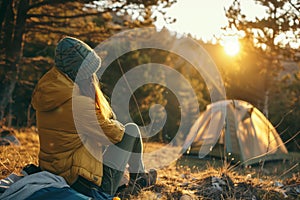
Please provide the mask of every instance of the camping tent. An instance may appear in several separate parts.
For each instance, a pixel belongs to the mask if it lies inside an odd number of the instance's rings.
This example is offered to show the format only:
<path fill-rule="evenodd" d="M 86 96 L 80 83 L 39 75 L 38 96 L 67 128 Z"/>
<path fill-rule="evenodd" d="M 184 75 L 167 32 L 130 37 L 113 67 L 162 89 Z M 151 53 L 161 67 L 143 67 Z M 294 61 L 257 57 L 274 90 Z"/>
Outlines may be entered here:
<path fill-rule="evenodd" d="M 277 131 L 269 121 L 259 110 L 249 103 L 241 100 L 225 100 L 213 103 L 207 106 L 207 108 L 198 118 L 190 130 L 190 135 L 194 135 L 193 142 L 188 152 L 191 154 L 198 154 L 200 158 L 208 155 L 225 157 L 240 161 L 244 164 L 252 164 L 257 162 L 262 159 L 270 160 L 275 159 L 280 159 L 286 156 L 288 152 Z"/>

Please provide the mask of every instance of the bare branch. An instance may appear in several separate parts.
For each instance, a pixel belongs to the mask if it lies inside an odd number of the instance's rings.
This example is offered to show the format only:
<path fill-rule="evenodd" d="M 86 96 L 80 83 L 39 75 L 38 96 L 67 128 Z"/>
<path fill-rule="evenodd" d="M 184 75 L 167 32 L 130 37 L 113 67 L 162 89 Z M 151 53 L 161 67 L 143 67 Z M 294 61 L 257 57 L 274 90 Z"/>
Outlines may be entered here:
<path fill-rule="evenodd" d="M 32 22 L 26 26 L 28 27 L 26 28 L 31 28 L 39 26 L 51 26 L 55 25 L 60 26 L 66 25 L 66 24 L 65 22 L 51 21 L 42 21 L 38 22 Z"/>
<path fill-rule="evenodd" d="M 106 31 L 102 31 L 84 32 L 76 32 L 78 33 L 73 32 L 60 30 L 56 29 L 52 29 L 48 27 L 33 27 L 35 28 L 30 28 L 26 31 L 41 33 L 49 34 L 50 33 L 54 33 L 62 35 L 67 35 L 75 37 L 90 36 L 100 37 L 107 38 L 111 35 Z"/>
<path fill-rule="evenodd" d="M 30 5 L 28 9 L 29 10 L 30 10 L 34 8 L 36 8 L 47 5 L 55 5 L 62 4 L 70 2 L 72 2 L 75 0 L 45 0 L 40 2 L 39 2 L 35 4 Z"/>
<path fill-rule="evenodd" d="M 290 1 L 292 0 L 290 0 L 288 1 L 293 8 L 294 8 L 299 12 L 300 12 L 300 8 L 299 8 Z"/>
<path fill-rule="evenodd" d="M 96 16 L 102 13 L 100 12 L 97 12 L 93 13 L 86 13 L 74 15 L 60 16 L 56 15 L 42 14 L 31 14 L 27 15 L 27 18 L 34 18 L 32 17 L 39 18 L 47 17 L 49 18 L 64 19 L 68 19 L 77 18 L 91 16 Z"/>

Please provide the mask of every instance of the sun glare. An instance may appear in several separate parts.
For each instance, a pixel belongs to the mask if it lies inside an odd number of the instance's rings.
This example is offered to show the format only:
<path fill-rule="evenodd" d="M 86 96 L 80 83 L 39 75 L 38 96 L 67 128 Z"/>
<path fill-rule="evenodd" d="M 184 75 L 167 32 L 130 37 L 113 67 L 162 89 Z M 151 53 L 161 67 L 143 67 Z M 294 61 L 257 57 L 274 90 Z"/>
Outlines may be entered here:
<path fill-rule="evenodd" d="M 240 50 L 240 44 L 237 37 L 231 36 L 232 37 L 228 37 L 224 38 L 222 42 L 221 43 L 221 44 L 223 47 L 226 54 L 230 56 L 234 56 L 238 54 Z"/>

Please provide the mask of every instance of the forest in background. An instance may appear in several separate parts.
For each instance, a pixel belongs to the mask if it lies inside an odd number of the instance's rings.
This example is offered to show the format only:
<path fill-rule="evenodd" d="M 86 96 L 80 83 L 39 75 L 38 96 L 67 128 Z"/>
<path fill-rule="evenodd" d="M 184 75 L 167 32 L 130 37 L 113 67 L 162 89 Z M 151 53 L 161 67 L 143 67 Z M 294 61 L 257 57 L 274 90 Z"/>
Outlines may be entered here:
<path fill-rule="evenodd" d="M 84 41 L 93 47 L 116 33 L 133 28 L 152 27 L 155 19 L 152 14 L 153 10 L 158 10 L 164 15 L 164 9 L 176 2 L 171 0 L 158 0 L 96 1 L 83 0 L 79 1 L 67 0 L 2 0 L 0 5 L 0 120 L 2 125 L 20 128 L 35 125 L 35 113 L 30 104 L 31 96 L 34 87 L 41 76 L 54 65 L 54 51 L 56 43 L 65 35 L 74 36 Z M 226 11 L 229 26 L 224 28 L 224 34 L 233 30 L 238 30 L 244 34 L 240 41 L 242 47 L 240 55 L 232 57 L 225 55 L 222 46 L 218 43 L 205 43 L 201 40 L 197 40 L 207 51 L 215 62 L 221 73 L 225 84 L 227 99 L 241 99 L 249 102 L 260 109 L 270 120 L 281 135 L 283 140 L 287 141 L 300 131 L 300 81 L 299 64 L 300 54 L 299 49 L 293 49 L 287 41 L 276 41 L 278 36 L 285 33 L 292 33 L 294 37 L 288 38 L 292 41 L 299 41 L 299 12 L 300 4 L 290 0 L 276 1 L 254 0 L 266 7 L 268 16 L 263 19 L 256 19 L 256 21 L 248 21 L 245 15 L 241 12 L 240 3 L 236 0 Z M 151 62 L 164 64 L 173 68 L 178 71 L 188 79 L 197 95 L 201 112 L 210 102 L 210 97 L 204 81 L 200 74 L 185 60 L 171 53 L 155 49 L 134 51 L 120 58 L 112 64 L 101 81 L 103 90 L 109 99 L 115 83 L 123 73 L 138 65 Z M 160 85 L 150 84 L 142 87 L 135 91 L 136 103 L 133 98 L 129 105 L 132 116 L 137 124 L 148 123 L 149 119 L 148 113 L 151 105 L 158 104 L 164 105 L 169 117 L 164 128 L 153 140 L 162 141 L 169 141 L 172 137 L 171 133 L 176 131 L 180 117 L 180 109 L 175 96 L 166 88 Z M 299 151 L 299 143 L 300 139 L 299 135 L 287 143 L 288 150 Z M 160 42 L 168 41 L 170 37 L 178 37 L 164 28 L 162 31 L 164 36 Z M 190 113 L 183 113 L 191 117 L 191 123 L 197 118 L 193 114 L 195 108 L 190 107 Z M 185 89 L 178 82 L 178 87 L 184 96 Z M 162 74 L 161 79 L 168 78 Z M 191 37 L 189 34 L 182 37 Z M 139 16 L 133 19 L 133 15 Z M 170 21 L 174 19 L 164 19 Z"/>

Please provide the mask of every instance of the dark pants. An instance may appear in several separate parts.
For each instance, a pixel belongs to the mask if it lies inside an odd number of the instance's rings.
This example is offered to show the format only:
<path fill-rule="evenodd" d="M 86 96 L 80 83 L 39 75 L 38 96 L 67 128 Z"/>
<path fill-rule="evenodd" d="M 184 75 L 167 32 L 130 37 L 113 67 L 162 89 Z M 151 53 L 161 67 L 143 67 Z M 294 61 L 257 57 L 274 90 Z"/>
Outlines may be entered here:
<path fill-rule="evenodd" d="M 80 176 L 76 181 L 71 187 L 81 193 L 94 198 L 95 199 L 109 199 L 113 197 L 117 190 L 120 182 L 122 178 L 127 164 L 129 165 L 129 172 L 136 173 L 140 172 L 144 172 L 144 165 L 142 160 L 142 156 L 143 148 L 141 136 L 139 129 L 137 125 L 133 123 L 129 123 L 125 125 L 125 133 L 121 141 L 117 144 L 108 146 L 105 150 L 103 154 L 103 173 L 102 182 L 100 187 Z"/>

